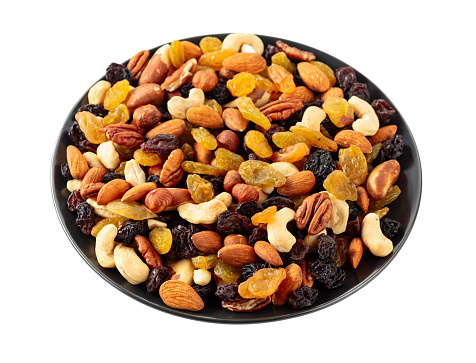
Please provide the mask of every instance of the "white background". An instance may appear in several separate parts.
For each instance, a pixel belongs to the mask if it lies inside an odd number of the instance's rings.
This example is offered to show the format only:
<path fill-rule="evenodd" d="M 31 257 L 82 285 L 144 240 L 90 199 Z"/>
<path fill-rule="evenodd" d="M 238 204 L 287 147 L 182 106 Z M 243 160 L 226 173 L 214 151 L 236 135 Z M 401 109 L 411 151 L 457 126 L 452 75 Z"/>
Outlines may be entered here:
<path fill-rule="evenodd" d="M 270 2 L 246 1 L 109 1 L 56 2 L 47 0 L 18 2 L 2 10 L 1 32 L 2 112 L 1 227 L 2 239 L 0 274 L 2 278 L 0 360 L 4 362 L 46 361 L 51 362 L 145 362 L 168 358 L 174 361 L 211 362 L 344 361 L 348 362 L 411 361 L 474 361 L 474 266 L 476 258 L 474 177 L 476 128 L 474 101 L 475 77 L 474 35 L 476 29 L 469 1 L 384 2 L 380 1 L 296 1 Z M 156 311 L 120 293 L 104 281 L 82 260 L 63 232 L 53 206 L 50 183 L 51 159 L 59 130 L 74 103 L 105 71 L 110 62 L 123 62 L 138 51 L 190 36 L 232 32 L 244 32 L 275 36 L 313 46 L 352 65 L 380 87 L 396 105 L 410 127 L 418 145 L 423 168 L 423 193 L 419 214 L 409 239 L 394 261 L 372 282 L 350 297 L 326 309 L 294 319 L 256 325 L 222 325 L 187 320 Z"/>

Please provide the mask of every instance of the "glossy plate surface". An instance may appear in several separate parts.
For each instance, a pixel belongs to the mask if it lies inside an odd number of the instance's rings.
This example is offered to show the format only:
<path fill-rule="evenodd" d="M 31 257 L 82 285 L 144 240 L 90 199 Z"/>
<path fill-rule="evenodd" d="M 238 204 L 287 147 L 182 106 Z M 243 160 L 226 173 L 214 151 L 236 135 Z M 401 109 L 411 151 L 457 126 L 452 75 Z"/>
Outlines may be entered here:
<path fill-rule="evenodd" d="M 127 295 L 149 306 L 168 313 L 188 318 L 217 323 L 256 323 L 289 318 L 313 312 L 327 307 L 349 296 L 363 287 L 379 274 L 396 256 L 409 236 L 417 215 L 421 197 L 422 179 L 421 166 L 417 148 L 410 130 L 397 108 L 381 90 L 363 75 L 355 69 L 358 82 L 366 83 L 371 96 L 371 100 L 379 98 L 386 100 L 396 111 L 390 123 L 398 126 L 398 133 L 402 135 L 405 143 L 403 156 L 398 159 L 401 166 L 401 172 L 397 183 L 403 193 L 391 205 L 387 217 L 397 220 L 401 223 L 401 229 L 398 235 L 393 239 L 394 249 L 390 255 L 384 258 L 378 258 L 365 251 L 361 262 L 355 271 L 346 263 L 343 267 L 346 273 L 345 284 L 336 290 L 319 289 L 319 296 L 314 306 L 297 311 L 286 305 L 277 307 L 270 304 L 261 310 L 250 313 L 238 313 L 222 308 L 217 299 L 205 300 L 205 308 L 199 312 L 183 311 L 170 308 L 163 303 L 159 297 L 148 294 L 144 284 L 137 286 L 129 284 L 116 269 L 105 269 L 98 265 L 94 250 L 95 244 L 94 237 L 84 235 L 75 224 L 75 214 L 67 209 L 66 203 L 69 193 L 66 187 L 66 179 L 61 176 L 60 165 L 66 162 L 66 149 L 71 142 L 67 133 L 74 119 L 74 115 L 80 106 L 87 103 L 87 90 L 71 109 L 60 132 L 52 159 L 51 180 L 53 197 L 59 221 L 73 246 L 88 265 L 110 284 Z M 351 66 L 323 52 L 305 45 L 285 39 L 259 35 L 265 44 L 275 44 L 278 39 L 292 46 L 314 53 L 317 60 L 329 65 L 334 70 L 340 67 Z M 215 36 L 223 40 L 226 34 L 212 34 L 183 39 L 197 44 L 205 36 Z M 150 50 L 151 54 L 159 47 Z"/>

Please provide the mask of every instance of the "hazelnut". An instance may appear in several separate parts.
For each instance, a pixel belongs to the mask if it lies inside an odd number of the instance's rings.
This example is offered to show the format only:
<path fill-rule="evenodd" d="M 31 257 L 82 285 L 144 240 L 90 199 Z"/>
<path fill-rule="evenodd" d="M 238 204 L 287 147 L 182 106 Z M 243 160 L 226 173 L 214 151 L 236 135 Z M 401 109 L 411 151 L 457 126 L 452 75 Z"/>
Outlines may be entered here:
<path fill-rule="evenodd" d="M 237 170 L 229 170 L 225 176 L 223 186 L 225 191 L 230 193 L 235 185 L 244 183 L 244 182 L 241 177 Z"/>
<path fill-rule="evenodd" d="M 200 70 L 193 76 L 192 82 L 195 88 L 198 88 L 204 91 L 204 92 L 208 92 L 215 88 L 218 82 L 218 78 L 216 74 L 211 72 Z"/>
<path fill-rule="evenodd" d="M 224 148 L 232 152 L 236 151 L 239 145 L 239 139 L 238 137 L 233 131 L 229 130 L 223 130 L 217 137 L 217 143 L 219 148 Z"/>
<path fill-rule="evenodd" d="M 236 184 L 232 189 L 232 195 L 236 201 L 240 204 L 249 201 L 257 201 L 259 198 L 259 192 L 252 186 L 247 184 L 241 183 L 243 184 Z"/>

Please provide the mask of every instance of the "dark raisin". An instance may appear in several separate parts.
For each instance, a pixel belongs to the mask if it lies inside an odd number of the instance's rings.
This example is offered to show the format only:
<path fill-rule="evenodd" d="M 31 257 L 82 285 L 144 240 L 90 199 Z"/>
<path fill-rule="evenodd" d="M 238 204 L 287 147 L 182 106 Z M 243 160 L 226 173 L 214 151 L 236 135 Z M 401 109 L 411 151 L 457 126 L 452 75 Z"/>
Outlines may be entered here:
<path fill-rule="evenodd" d="M 218 219 L 216 228 L 216 232 L 220 234 L 226 235 L 231 234 L 241 234 L 247 236 L 251 234 L 254 228 L 249 217 L 227 210 L 225 210 L 218 215 Z"/>
<path fill-rule="evenodd" d="M 179 92 L 180 90 L 181 97 L 186 98 L 188 98 L 189 97 L 189 93 L 192 88 L 194 88 L 194 86 L 192 82 L 188 82 L 179 87 Z"/>
<path fill-rule="evenodd" d="M 384 126 L 388 124 L 395 113 L 395 109 L 392 108 L 385 100 L 381 99 L 375 99 L 371 104 L 376 113 L 380 123 L 380 126 Z"/>
<path fill-rule="evenodd" d="M 293 79 L 296 86 L 297 87 L 301 86 L 305 86 L 305 84 L 300 75 L 297 67 L 295 67 L 291 72 L 292 76 L 293 74 Z"/>
<path fill-rule="evenodd" d="M 370 94 L 368 90 L 367 84 L 363 83 L 355 82 L 352 86 L 349 91 L 348 96 L 349 100 L 352 96 L 355 96 L 367 102 L 370 102 Z"/>
<path fill-rule="evenodd" d="M 352 221 L 355 220 L 360 213 L 361 211 L 356 201 L 352 201 L 348 200 L 346 201 L 349 206 L 349 212 L 348 221 Z"/>
<path fill-rule="evenodd" d="M 238 205 L 235 211 L 237 213 L 241 215 L 243 215 L 249 218 L 250 218 L 257 213 L 261 212 L 263 211 L 263 207 L 259 205 L 256 201 L 248 201 Z"/>
<path fill-rule="evenodd" d="M 152 138 L 145 142 L 140 145 L 141 149 L 146 153 L 168 154 L 179 147 L 179 139 L 175 135 L 169 134 L 157 134 Z"/>
<path fill-rule="evenodd" d="M 333 289 L 339 287 L 343 284 L 346 275 L 344 270 L 337 266 L 337 265 L 334 261 L 330 260 L 323 261 L 323 260 L 318 259 L 312 263 L 310 267 L 311 275 L 319 282 L 325 285 L 329 289 Z"/>
<path fill-rule="evenodd" d="M 279 125 L 275 124 L 271 124 L 271 127 L 267 130 L 264 132 L 264 136 L 265 136 L 270 146 L 275 146 L 272 140 L 272 136 L 276 133 L 279 132 L 283 132 L 287 130 L 283 127 Z"/>
<path fill-rule="evenodd" d="M 74 121 L 68 131 L 68 135 L 72 142 L 79 148 L 81 147 L 81 142 L 86 139 L 85 135 L 81 129 L 80 129 L 78 121 Z"/>
<path fill-rule="evenodd" d="M 90 236 L 92 228 L 95 224 L 95 217 L 93 208 L 86 202 L 84 201 L 77 205 L 76 211 L 77 213 L 76 226 L 80 228 L 83 233 Z"/>
<path fill-rule="evenodd" d="M 388 218 L 383 218 L 380 222 L 380 227 L 382 232 L 387 238 L 391 239 L 397 235 L 401 226 L 401 223 L 395 220 Z"/>
<path fill-rule="evenodd" d="M 169 276 L 169 270 L 167 267 L 161 266 L 160 267 L 152 269 L 149 274 L 148 280 L 146 282 L 146 288 L 148 293 L 154 295 L 159 295 L 159 291 L 160 287 L 164 282 L 168 280 Z"/>
<path fill-rule="evenodd" d="M 393 137 L 383 142 L 376 160 L 378 164 L 390 160 L 399 158 L 403 154 L 403 150 L 404 144 L 403 136 L 399 134 L 395 134 Z"/>
<path fill-rule="evenodd" d="M 348 97 L 348 94 L 353 84 L 357 81 L 357 77 L 353 68 L 351 67 L 342 67 L 335 70 L 335 75 L 337 82 L 337 86 L 341 88 L 343 91 L 345 96 Z"/>
<path fill-rule="evenodd" d="M 329 150 L 320 149 L 311 154 L 308 159 L 304 165 L 303 170 L 308 170 L 312 171 L 315 177 L 316 181 L 316 186 L 318 189 L 322 189 L 322 184 L 329 174 L 333 172 L 336 168 L 336 164 Z"/>
<path fill-rule="evenodd" d="M 79 190 L 74 190 L 69 196 L 67 200 L 67 206 L 70 211 L 75 212 L 77 211 L 77 208 L 80 203 L 84 202 L 83 198 L 82 198 Z"/>
<path fill-rule="evenodd" d="M 209 297 L 214 296 L 215 293 L 217 288 L 217 285 L 213 278 L 212 278 L 210 282 L 206 285 L 202 286 L 195 283 L 192 287 L 197 293 L 200 297 L 205 298 Z"/>
<path fill-rule="evenodd" d="M 161 115 L 160 121 L 163 122 L 167 121 L 172 119 L 172 117 L 167 109 L 163 108 L 164 107 L 159 107 L 158 109 Z"/>
<path fill-rule="evenodd" d="M 270 45 L 272 44 L 267 44 L 267 45 L 264 51 L 263 56 L 266 59 L 267 63 L 268 66 L 272 64 L 272 56 L 280 52 L 280 49 L 276 46 Z"/>
<path fill-rule="evenodd" d="M 287 302 L 292 308 L 297 309 L 301 309 L 307 307 L 312 306 L 317 299 L 318 295 L 318 290 L 307 286 L 303 286 L 294 291 L 289 294 Z"/>
<path fill-rule="evenodd" d="M 160 183 L 160 176 L 158 175 L 149 175 L 146 180 L 146 182 L 154 182 L 156 184 L 157 188 L 162 187 L 163 187 L 163 184 Z"/>
<path fill-rule="evenodd" d="M 337 244 L 334 238 L 328 235 L 324 234 L 320 234 L 317 239 L 317 253 L 319 257 L 320 260 L 327 261 L 331 260 L 334 256 L 337 250 Z"/>
<path fill-rule="evenodd" d="M 225 104 L 229 102 L 234 99 L 234 98 L 226 86 L 227 80 L 220 77 L 218 80 L 217 86 L 215 88 L 210 91 L 206 93 L 206 98 L 209 99 L 214 99 L 221 105 Z"/>
<path fill-rule="evenodd" d="M 248 154 L 248 160 L 256 160 L 263 161 L 269 163 L 270 161 L 270 159 L 268 158 L 264 158 L 260 157 L 256 154 L 252 152 Z"/>
<path fill-rule="evenodd" d="M 271 206 L 276 206 L 278 211 L 279 210 L 283 208 L 287 208 L 294 209 L 295 205 L 293 201 L 285 197 L 280 196 L 276 196 L 268 199 L 264 201 L 260 206 L 264 209 L 263 210 Z"/>
<path fill-rule="evenodd" d="M 244 301 L 247 299 L 242 298 L 238 293 L 239 282 L 232 282 L 230 283 L 222 284 L 217 286 L 215 294 L 221 301 L 230 302 L 235 302 Z"/>
<path fill-rule="evenodd" d="M 103 183 L 107 183 L 112 180 L 116 179 L 120 179 L 125 180 L 125 176 L 122 174 L 117 173 L 113 172 L 109 172 L 104 175 L 102 181 Z"/>
<path fill-rule="evenodd" d="M 163 212 L 159 213 L 156 219 L 167 224 L 167 226 L 169 229 L 176 226 L 180 224 L 183 225 L 187 225 L 188 223 L 187 221 L 181 218 L 177 211 L 165 211 L 167 212 Z"/>
<path fill-rule="evenodd" d="M 199 255 L 199 251 L 196 248 L 191 239 L 192 234 L 193 234 L 191 230 L 187 227 L 183 225 L 178 225 L 171 230 L 173 239 L 177 245 L 177 252 L 181 258 L 189 259 L 198 255 Z"/>
<path fill-rule="evenodd" d="M 327 131 L 332 138 L 334 138 L 337 133 L 343 130 L 335 125 L 330 120 L 328 116 L 327 115 L 323 122 L 321 122 L 321 126 Z"/>
<path fill-rule="evenodd" d="M 358 215 L 355 220 L 351 221 L 347 223 L 346 233 L 352 238 L 359 237 L 361 236 L 361 227 L 362 217 L 359 215 Z"/>
<path fill-rule="evenodd" d="M 212 183 L 212 185 L 216 196 L 217 195 L 221 193 L 224 192 L 223 185 L 224 178 L 219 176 L 209 175 L 201 175 L 202 178 Z"/>
<path fill-rule="evenodd" d="M 248 244 L 253 247 L 257 241 L 268 241 L 267 235 L 267 231 L 261 228 L 257 227 L 255 228 L 254 228 L 251 234 L 248 239 Z"/>
<path fill-rule="evenodd" d="M 61 175 L 68 180 L 70 180 L 74 179 L 71 174 L 70 172 L 69 165 L 66 163 L 62 164 L 61 163 L 60 169 Z"/>
<path fill-rule="evenodd" d="M 251 263 L 246 265 L 242 267 L 242 275 L 241 275 L 244 281 L 245 281 L 252 276 L 257 271 L 261 269 L 270 267 L 271 266 L 267 263 L 263 263 L 257 262 L 259 263 Z"/>
<path fill-rule="evenodd" d="M 115 241 L 124 243 L 131 244 L 134 242 L 134 236 L 138 234 L 140 234 L 140 226 L 137 224 L 132 220 L 125 220 L 118 228 L 117 234 L 115 240 Z"/>
<path fill-rule="evenodd" d="M 129 69 L 125 66 L 121 64 L 116 63 L 111 63 L 107 68 L 106 70 L 106 74 L 105 79 L 113 85 L 116 83 L 125 79 L 130 82 L 131 80 L 131 73 Z"/>
<path fill-rule="evenodd" d="M 105 108 L 101 105 L 95 104 L 85 104 L 87 105 L 82 105 L 78 110 L 78 112 L 81 112 L 86 111 L 91 113 L 99 117 L 105 117 L 108 113 L 108 111 L 104 109 Z"/>
<path fill-rule="evenodd" d="M 294 263 L 299 265 L 303 262 L 304 258 L 307 253 L 309 249 L 309 246 L 305 244 L 303 240 L 298 238 L 295 243 L 292 247 L 290 251 L 286 253 L 282 253 L 281 256 L 285 265 L 290 265 L 288 264 Z"/>
<path fill-rule="evenodd" d="M 95 153 L 97 152 L 98 144 L 91 143 L 89 140 L 84 140 L 80 142 L 79 148 L 83 153 L 89 151 Z"/>

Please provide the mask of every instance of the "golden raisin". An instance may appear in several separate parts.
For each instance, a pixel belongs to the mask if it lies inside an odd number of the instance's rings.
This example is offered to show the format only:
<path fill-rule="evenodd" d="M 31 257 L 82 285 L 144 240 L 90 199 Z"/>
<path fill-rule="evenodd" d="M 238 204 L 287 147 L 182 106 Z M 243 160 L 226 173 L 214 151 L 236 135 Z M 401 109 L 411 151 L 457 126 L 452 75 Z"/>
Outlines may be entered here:
<path fill-rule="evenodd" d="M 324 189 L 338 198 L 344 200 L 357 201 L 357 188 L 347 177 L 342 170 L 335 170 L 327 176 L 323 184 Z"/>

